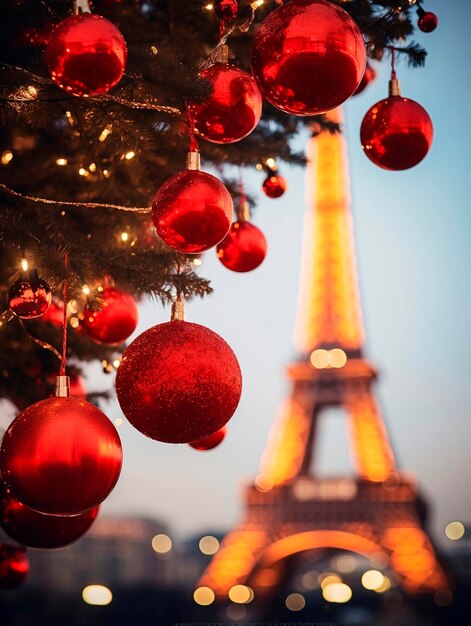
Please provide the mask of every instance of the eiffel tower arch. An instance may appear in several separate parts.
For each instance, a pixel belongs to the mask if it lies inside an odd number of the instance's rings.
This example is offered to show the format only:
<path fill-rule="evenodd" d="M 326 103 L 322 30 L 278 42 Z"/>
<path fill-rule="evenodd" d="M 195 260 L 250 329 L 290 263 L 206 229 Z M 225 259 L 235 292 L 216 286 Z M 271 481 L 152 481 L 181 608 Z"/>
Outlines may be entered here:
<path fill-rule="evenodd" d="M 306 209 L 302 266 L 295 340 L 300 358 L 286 368 L 291 390 L 276 419 L 261 461 L 260 473 L 245 491 L 244 515 L 239 525 L 228 533 L 197 585 L 211 588 L 219 601 L 226 601 L 232 587 L 242 584 L 250 587 L 258 601 L 268 600 L 289 574 L 288 560 L 314 550 L 335 549 L 354 552 L 391 571 L 397 583 L 410 595 L 429 594 L 450 587 L 451 582 L 437 555 L 426 529 L 427 506 L 413 481 L 399 470 L 374 392 L 377 372 L 363 355 L 364 336 L 357 275 L 350 203 L 346 142 L 343 135 L 324 133 L 310 140 L 308 178 L 312 200 Z M 323 478 L 316 475 L 316 441 L 320 415 L 328 407 L 342 407 L 347 414 L 348 436 L 356 473 L 355 477 Z M 333 120 L 342 121 L 342 112 L 338 110 L 332 113 Z"/>

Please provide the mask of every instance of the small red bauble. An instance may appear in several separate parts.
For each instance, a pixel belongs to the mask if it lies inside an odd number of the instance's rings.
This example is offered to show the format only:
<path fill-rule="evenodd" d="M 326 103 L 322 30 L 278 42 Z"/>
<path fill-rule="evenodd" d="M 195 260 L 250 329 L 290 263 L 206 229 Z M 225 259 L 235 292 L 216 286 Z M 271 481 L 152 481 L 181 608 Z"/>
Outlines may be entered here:
<path fill-rule="evenodd" d="M 152 327 L 136 338 L 125 350 L 116 378 L 117 397 L 124 414 L 133 426 L 145 435 L 156 440 L 171 443 L 188 443 L 208 436 L 224 426 L 236 410 L 240 398 L 242 381 L 240 369 L 236 356 L 230 347 L 219 335 L 207 328 L 198 324 L 177 320 Z"/>
<path fill-rule="evenodd" d="M 25 272 L 24 275 L 11 286 L 8 292 L 7 301 L 10 310 L 22 319 L 32 319 L 40 317 L 48 310 L 52 300 L 52 292 L 49 284 L 45 281 L 39 278 L 36 270 Z"/>
<path fill-rule="evenodd" d="M 262 96 L 253 77 L 237 67 L 224 63 L 216 63 L 201 72 L 201 77 L 210 81 L 214 88 L 211 96 L 200 104 L 191 105 L 195 130 L 199 136 L 214 143 L 226 144 L 241 140 L 252 132 L 259 122 L 262 110 Z"/>
<path fill-rule="evenodd" d="M 405 170 L 417 165 L 427 154 L 431 146 L 433 138 L 433 124 L 427 112 L 419 103 L 401 96 L 391 96 L 388 98 L 380 101 L 370 108 L 363 120 L 360 132 L 362 148 L 369 159 L 381 168 L 391 170 Z"/>
<path fill-rule="evenodd" d="M 363 92 L 366 87 L 376 78 L 376 72 L 372 66 L 368 62 L 366 66 L 365 72 L 359 86 L 356 90 L 353 95 L 355 96 Z"/>
<path fill-rule="evenodd" d="M 39 513 L 27 507 L 18 501 L 8 489 L 0 484 L 0 525 L 10 538 L 22 545 L 36 548 L 53 549 L 63 547 L 77 540 L 90 528 L 98 513 L 99 507 L 94 508 L 80 515 L 64 517 Z"/>
<path fill-rule="evenodd" d="M 192 254 L 203 252 L 217 245 L 226 235 L 232 222 L 233 208 L 231 196 L 223 184 L 215 177 L 199 170 L 186 170 L 169 178 L 160 188 L 153 199 L 152 208 L 153 223 L 158 234 L 167 245 L 181 252 Z"/>
<path fill-rule="evenodd" d="M 324 0 L 293 0 L 272 12 L 262 23 L 254 37 L 251 56 L 253 73 L 264 96 L 271 104 L 285 112 L 304 116 L 320 114 L 338 107 L 356 91 L 364 72 L 366 60 L 365 45 L 359 28 L 350 16 L 342 9 Z"/>
<path fill-rule="evenodd" d="M 109 419 L 96 407 L 83 400 L 71 397 L 51 397 L 28 407 L 15 418 L 5 433 L 0 450 L 0 469 L 5 483 L 22 503 L 39 512 L 54 515 L 77 515 L 97 506 L 108 496 L 118 480 L 122 463 L 121 443 L 117 431 Z"/>
<path fill-rule="evenodd" d="M 236 19 L 238 14 L 238 4 L 237 0 L 214 0 L 213 4 L 214 10 L 218 18 L 222 20 L 228 21 L 232 21 Z"/>
<path fill-rule="evenodd" d="M 262 189 L 266 196 L 270 198 L 275 199 L 281 197 L 285 192 L 287 188 L 287 184 L 285 178 L 278 174 L 271 174 L 263 181 Z"/>
<path fill-rule="evenodd" d="M 97 311 L 92 311 L 86 308 L 83 313 L 82 327 L 88 335 L 96 342 L 111 345 L 118 345 L 123 343 L 134 331 L 138 322 L 138 311 L 136 303 L 131 295 L 114 287 L 106 287 L 103 292 L 103 300 L 101 309 Z"/>
<path fill-rule="evenodd" d="M 423 12 L 419 13 L 418 26 L 422 32 L 427 33 L 433 32 L 438 26 L 438 18 L 435 13 L 429 12 Z"/>
<path fill-rule="evenodd" d="M 29 563 L 27 558 L 25 549 L 15 546 L 10 546 L 0 542 L 0 589 L 12 589 L 21 585 L 25 580 L 29 572 Z"/>
<path fill-rule="evenodd" d="M 262 231 L 256 226 L 245 220 L 238 220 L 232 224 L 230 231 L 223 241 L 217 247 L 217 255 L 222 264 L 229 269 L 236 272 L 248 272 L 257 268 L 263 261 L 267 252 L 267 241 Z"/>
<path fill-rule="evenodd" d="M 84 13 L 68 17 L 57 25 L 51 34 L 46 49 L 46 59 L 52 80 L 60 87 L 66 91 L 76 96 L 94 96 L 108 91 L 119 82 L 124 72 L 127 58 L 127 50 L 126 43 L 121 33 L 115 25 L 101 16 Z"/>
<path fill-rule="evenodd" d="M 227 432 L 227 428 L 223 427 L 214 433 L 202 439 L 188 443 L 190 444 L 188 445 L 197 450 L 202 451 L 207 451 L 213 449 L 218 446 L 225 438 Z"/>

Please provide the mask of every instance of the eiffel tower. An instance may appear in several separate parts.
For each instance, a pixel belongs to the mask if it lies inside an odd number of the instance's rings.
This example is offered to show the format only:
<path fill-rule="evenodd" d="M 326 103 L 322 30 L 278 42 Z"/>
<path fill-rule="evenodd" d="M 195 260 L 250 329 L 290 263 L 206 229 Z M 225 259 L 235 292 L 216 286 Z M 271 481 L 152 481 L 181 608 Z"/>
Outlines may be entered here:
<path fill-rule="evenodd" d="M 212 589 L 218 601 L 225 601 L 232 587 L 243 584 L 250 587 L 258 601 L 267 601 L 289 574 L 288 560 L 316 550 L 334 549 L 351 551 L 389 568 L 397 582 L 408 595 L 430 594 L 450 587 L 450 578 L 440 563 L 425 528 L 427 507 L 412 481 L 398 470 L 387 432 L 372 387 L 378 373 L 363 355 L 364 335 L 357 278 L 350 203 L 346 142 L 343 135 L 323 133 L 311 139 L 308 172 L 309 184 L 315 183 L 313 201 L 307 208 L 305 219 L 302 272 L 296 329 L 296 342 L 300 358 L 286 369 L 292 389 L 276 420 L 261 462 L 261 472 L 245 492 L 245 513 L 240 525 L 227 535 L 198 583 Z M 347 414 L 348 432 L 356 473 L 355 478 L 319 478 L 312 469 L 315 460 L 314 451 L 320 415 L 328 407 L 342 407 Z M 331 119 L 342 122 L 342 112 L 337 109 Z"/>

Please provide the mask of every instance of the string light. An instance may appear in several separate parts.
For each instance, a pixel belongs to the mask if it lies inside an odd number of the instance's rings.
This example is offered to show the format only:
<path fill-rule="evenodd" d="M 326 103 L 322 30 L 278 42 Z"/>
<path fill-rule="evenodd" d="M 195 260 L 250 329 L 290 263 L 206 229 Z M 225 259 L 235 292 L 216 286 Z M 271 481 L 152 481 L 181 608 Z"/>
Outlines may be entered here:
<path fill-rule="evenodd" d="M 28 262 L 26 258 L 22 258 L 24 259 L 21 259 L 21 266 L 23 271 L 27 271 L 28 269 Z"/>
<path fill-rule="evenodd" d="M 9 150 L 7 150 L 3 152 L 1 156 L 1 161 L 3 165 L 7 165 L 13 158 L 13 153 Z"/>
<path fill-rule="evenodd" d="M 56 159 L 56 164 L 59 166 L 63 166 L 67 165 L 68 162 L 66 158 L 60 158 Z"/>
<path fill-rule="evenodd" d="M 88 173 L 86 169 L 82 167 L 78 170 L 79 175 L 82 176 L 88 176 Z"/>
<path fill-rule="evenodd" d="M 131 150 L 126 153 L 125 153 L 124 157 L 126 160 L 130 160 L 134 158 L 135 154 L 135 152 Z"/>
<path fill-rule="evenodd" d="M 122 232 L 121 235 L 121 240 L 124 242 L 128 241 L 129 237 L 129 234 L 126 232 Z"/>
<path fill-rule="evenodd" d="M 111 130 L 110 126 L 108 126 L 104 128 L 98 138 L 98 139 L 100 142 L 104 142 L 108 136 L 110 133 L 111 135 Z"/>
<path fill-rule="evenodd" d="M 82 291 L 85 295 L 89 295 L 90 293 L 90 288 L 86 284 L 82 286 Z"/>
<path fill-rule="evenodd" d="M 276 162 L 274 158 L 270 157 L 268 158 L 267 158 L 265 162 L 268 168 L 269 167 L 271 169 L 275 169 L 276 167 Z"/>
<path fill-rule="evenodd" d="M 93 163 L 90 163 L 88 170 L 94 173 L 95 171 L 96 173 L 97 168 L 96 164 L 92 162 Z"/>
<path fill-rule="evenodd" d="M 210 11 L 214 9 L 212 8 L 214 8 L 212 3 L 210 3 L 204 6 L 204 8 L 205 10 Z"/>

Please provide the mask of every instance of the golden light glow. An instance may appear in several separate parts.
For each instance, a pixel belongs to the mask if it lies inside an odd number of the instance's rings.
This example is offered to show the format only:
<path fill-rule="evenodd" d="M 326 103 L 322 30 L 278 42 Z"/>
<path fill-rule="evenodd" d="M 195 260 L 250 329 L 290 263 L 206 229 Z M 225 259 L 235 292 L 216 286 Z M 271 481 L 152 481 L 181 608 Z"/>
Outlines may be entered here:
<path fill-rule="evenodd" d="M 193 264 L 196 266 L 201 266 L 202 264 L 202 260 L 199 258 L 194 258 L 193 260 Z"/>
<path fill-rule="evenodd" d="M 327 350 L 323 349 L 316 349 L 311 355 L 310 360 L 312 365 L 317 369 L 323 369 L 328 367 L 329 363 L 329 354 Z"/>
<path fill-rule="evenodd" d="M 82 592 L 82 597 L 84 602 L 90 605 L 101 606 L 105 606 L 111 603 L 113 598 L 111 590 L 107 587 L 103 585 L 93 584 L 85 587 Z"/>
<path fill-rule="evenodd" d="M 253 590 L 249 587 L 244 585 L 239 584 L 232 586 L 228 593 L 229 599 L 233 602 L 237 604 L 246 604 L 251 602 L 254 596 Z"/>
<path fill-rule="evenodd" d="M 115 369 L 118 369 L 121 363 L 121 360 L 119 359 L 115 359 L 112 364 Z"/>
<path fill-rule="evenodd" d="M 13 153 L 9 150 L 5 150 L 1 155 L 1 161 L 3 165 L 7 165 L 13 158 Z"/>
<path fill-rule="evenodd" d="M 90 163 L 88 168 L 89 170 L 90 171 L 94 173 L 95 171 L 96 173 L 97 168 L 96 164 L 93 162 L 91 163 Z"/>
<path fill-rule="evenodd" d="M 254 0 L 256 1 L 252 2 L 250 6 L 254 9 L 256 9 L 264 4 L 264 0 Z"/>
<path fill-rule="evenodd" d="M 22 258 L 24 259 L 21 259 L 21 267 L 23 271 L 27 271 L 28 269 L 28 260 L 26 258 Z"/>
<path fill-rule="evenodd" d="M 84 168 L 82 167 L 80 168 L 79 168 L 78 172 L 80 176 L 85 176 L 85 177 L 89 175 L 88 171 Z"/>
<path fill-rule="evenodd" d="M 364 588 L 368 590 L 377 590 L 383 585 L 384 581 L 384 575 L 380 571 L 376 570 L 369 570 L 363 573 L 361 578 L 361 582 Z"/>
<path fill-rule="evenodd" d="M 216 537 L 212 536 L 205 536 L 200 539 L 199 544 L 199 548 L 202 553 L 206 555 L 214 555 L 218 551 L 219 547 L 219 542 Z"/>
<path fill-rule="evenodd" d="M 319 576 L 319 582 L 321 589 L 323 589 L 330 584 L 337 583 L 341 583 L 342 581 L 341 577 L 335 574 L 328 572 L 324 573 Z"/>
<path fill-rule="evenodd" d="M 122 232 L 121 235 L 121 240 L 124 242 L 128 241 L 129 237 L 129 234 L 126 232 Z"/>
<path fill-rule="evenodd" d="M 130 160 L 134 158 L 136 153 L 133 151 L 131 150 L 124 154 L 126 160 Z"/>
<path fill-rule="evenodd" d="M 111 135 L 111 128 L 109 127 L 105 127 L 107 128 L 104 128 L 98 138 L 100 142 L 104 142 L 108 136 L 110 133 Z"/>
<path fill-rule="evenodd" d="M 460 540 L 464 536 L 465 532 L 465 526 L 461 522 L 457 521 L 453 521 L 448 524 L 445 529 L 445 533 L 448 539 L 455 541 Z"/>
<path fill-rule="evenodd" d="M 357 559 L 352 555 L 348 554 L 344 554 L 335 558 L 334 562 L 337 570 L 342 573 L 350 573 L 356 570 L 357 564 Z"/>
<path fill-rule="evenodd" d="M 293 593 L 288 595 L 285 601 L 285 604 L 288 609 L 292 611 L 299 611 L 304 608 L 306 603 L 303 595 L 298 593 Z"/>
<path fill-rule="evenodd" d="M 153 44 L 150 48 L 151 51 L 153 55 L 157 55 L 158 53 L 158 48 L 155 46 Z"/>
<path fill-rule="evenodd" d="M 265 473 L 261 473 L 256 476 L 254 483 L 257 489 L 262 492 L 267 492 L 271 490 L 273 486 L 273 481 L 270 475 Z"/>
<path fill-rule="evenodd" d="M 317 349 L 311 353 L 310 361 L 313 367 L 317 369 L 336 368 L 343 368 L 347 362 L 347 355 L 341 348 L 336 348 L 331 350 Z"/>
<path fill-rule="evenodd" d="M 56 164 L 59 166 L 63 166 L 67 165 L 68 162 L 66 158 L 60 158 L 56 159 Z"/>
<path fill-rule="evenodd" d="M 115 425 L 117 426 L 121 426 L 123 423 L 123 419 L 121 418 L 116 418 L 114 421 Z"/>
<path fill-rule="evenodd" d="M 352 596 L 352 592 L 351 588 L 347 585 L 343 583 L 332 583 L 323 588 L 322 593 L 324 599 L 329 602 L 334 603 L 345 603 L 349 601 Z"/>
<path fill-rule="evenodd" d="M 29 85 L 27 88 L 27 90 L 28 94 L 34 98 L 36 98 L 38 94 L 36 87 Z"/>
<path fill-rule="evenodd" d="M 269 169 L 274 169 L 276 166 L 276 162 L 274 158 L 270 157 L 265 160 L 267 167 L 271 168 Z"/>
<path fill-rule="evenodd" d="M 72 316 L 69 320 L 70 326 L 73 328 L 78 328 L 80 324 L 80 320 L 76 316 Z"/>
<path fill-rule="evenodd" d="M 341 348 L 336 348 L 329 351 L 329 359 L 330 365 L 334 368 L 342 368 L 347 362 L 347 355 Z"/>
<path fill-rule="evenodd" d="M 165 554 L 169 552 L 172 548 L 172 542 L 169 536 L 163 534 L 159 534 L 154 536 L 151 543 L 153 550 L 157 553 L 161 554 Z"/>
<path fill-rule="evenodd" d="M 213 5 L 212 3 L 208 3 L 208 4 L 204 6 L 204 9 L 208 11 L 212 10 L 213 9 Z"/>
<path fill-rule="evenodd" d="M 195 602 L 199 605 L 203 606 L 207 606 L 213 603 L 215 599 L 215 593 L 211 588 L 204 586 L 197 588 L 194 592 L 193 597 Z"/>
<path fill-rule="evenodd" d="M 85 295 L 89 295 L 90 293 L 90 288 L 86 284 L 82 286 L 82 291 Z"/>
<path fill-rule="evenodd" d="M 373 590 L 378 593 L 383 593 L 387 591 L 391 588 L 391 581 L 387 576 L 383 576 L 383 583 L 377 588 Z"/>
<path fill-rule="evenodd" d="M 256 165 L 256 169 L 259 171 L 263 170 L 263 165 L 261 163 L 257 163 Z"/>

